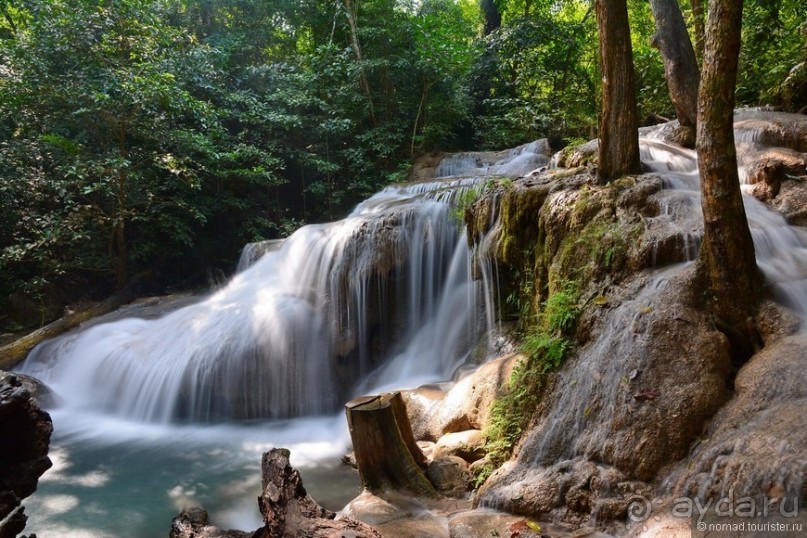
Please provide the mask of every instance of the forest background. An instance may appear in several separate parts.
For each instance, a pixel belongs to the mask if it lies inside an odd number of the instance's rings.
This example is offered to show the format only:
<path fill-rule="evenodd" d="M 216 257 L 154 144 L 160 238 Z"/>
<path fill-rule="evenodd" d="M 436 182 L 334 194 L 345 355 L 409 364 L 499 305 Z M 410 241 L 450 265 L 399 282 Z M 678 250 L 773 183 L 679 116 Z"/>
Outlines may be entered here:
<path fill-rule="evenodd" d="M 597 137 L 601 78 L 593 2 L 584 0 L 55 0 L 0 0 L 0 333 L 46 324 L 74 301 L 100 299 L 139 277 L 148 293 L 202 285 L 232 271 L 242 246 L 249 241 L 284 237 L 302 224 L 339 219 L 356 203 L 390 182 L 405 181 L 414 158 L 427 152 L 478 149 L 500 149 L 547 137 L 555 149 Z M 747 0 L 744 10 L 737 104 L 750 106 L 771 105 L 792 112 L 807 106 L 807 6 L 800 0 Z M 647 0 L 628 0 L 640 122 L 646 125 L 674 117 L 659 52 L 653 45 L 654 23 Z M 704 14 L 701 1 L 680 2 L 700 61 Z"/>

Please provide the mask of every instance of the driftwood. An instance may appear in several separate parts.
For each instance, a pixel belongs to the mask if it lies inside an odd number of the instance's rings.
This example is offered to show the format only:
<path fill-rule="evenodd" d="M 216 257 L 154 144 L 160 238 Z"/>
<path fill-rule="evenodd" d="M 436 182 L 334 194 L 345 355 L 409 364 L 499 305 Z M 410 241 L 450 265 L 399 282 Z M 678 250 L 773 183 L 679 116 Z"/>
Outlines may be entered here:
<path fill-rule="evenodd" d="M 398 391 L 374 396 L 368 396 L 355 399 L 346 404 L 346 413 L 356 460 L 362 484 L 367 489 L 375 492 L 396 489 L 405 489 L 419 496 L 438 497 L 437 492 L 424 473 L 427 460 L 415 441 L 402 397 Z"/>
<path fill-rule="evenodd" d="M 208 524 L 207 511 L 199 507 L 184 509 L 172 522 L 170 538 L 377 538 L 381 538 L 380 534 L 367 524 L 346 517 L 336 518 L 337 514 L 322 507 L 305 491 L 300 473 L 289 464 L 290 453 L 287 449 L 275 448 L 262 455 L 262 495 L 257 498 L 265 526 L 255 531 L 223 530 Z"/>
<path fill-rule="evenodd" d="M 8 370 L 23 360 L 32 349 L 41 342 L 60 335 L 95 317 L 106 314 L 136 299 L 139 286 L 148 274 L 142 273 L 134 277 L 132 281 L 119 291 L 102 301 L 84 310 L 67 315 L 40 328 L 10 343 L 0 347 L 0 370 Z"/>

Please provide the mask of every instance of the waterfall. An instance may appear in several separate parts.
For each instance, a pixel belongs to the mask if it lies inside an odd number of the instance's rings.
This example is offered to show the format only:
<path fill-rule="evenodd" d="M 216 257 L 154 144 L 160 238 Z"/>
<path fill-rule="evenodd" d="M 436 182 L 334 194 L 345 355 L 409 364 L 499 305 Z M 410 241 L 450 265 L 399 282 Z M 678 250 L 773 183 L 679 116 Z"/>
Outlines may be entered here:
<path fill-rule="evenodd" d="M 407 384 L 447 379 L 468 357 L 484 332 L 485 314 L 482 285 L 471 277 L 471 252 L 460 223 L 451 217 L 456 195 L 484 180 L 479 170 L 464 169 L 462 178 L 449 177 L 410 185 L 391 185 L 357 206 L 347 218 L 337 222 L 304 226 L 285 240 L 247 245 L 243 253 L 238 272 L 227 285 L 197 303 L 152 320 L 132 318 L 103 324 L 39 345 L 19 369 L 46 381 L 65 401 L 67 406 L 149 423 L 204 423 L 236 419 L 281 418 L 332 413 L 360 386 Z M 545 144 L 532 143 L 488 159 L 487 166 L 501 173 L 520 174 L 526 163 L 546 162 Z"/>
<path fill-rule="evenodd" d="M 593 422 L 601 426 L 623 420 L 624 407 L 616 396 L 627 372 L 636 367 L 641 371 L 643 345 L 649 334 L 647 316 L 642 315 L 643 309 L 658 303 L 670 279 L 680 270 L 680 265 L 657 271 L 634 296 L 624 301 L 611 313 L 595 341 L 581 354 L 574 368 L 565 372 L 560 384 L 567 387 L 552 406 L 552 411 L 528 450 L 532 462 L 539 465 L 548 465 L 560 459 L 599 454 L 612 439 L 612 433 L 605 427 L 592 427 Z M 794 310 L 807 320 L 807 236 L 802 229 L 788 225 L 782 215 L 749 195 L 742 195 L 754 243 L 757 262 L 778 301 Z M 647 138 L 640 141 L 642 162 L 664 177 L 666 191 L 658 218 L 663 219 L 685 239 L 681 246 L 684 259 L 695 260 L 702 236 L 699 177 L 695 152 Z M 604 402 L 602 408 L 592 417 L 592 402 Z"/>
<path fill-rule="evenodd" d="M 274 250 L 268 248 L 265 255 L 203 301 L 156 320 L 128 319 L 96 326 L 80 333 L 44 344 L 33 352 L 21 370 L 44 379 L 69 403 L 147 422 L 205 422 L 229 419 L 290 417 L 333 412 L 350 394 L 345 379 L 360 379 L 382 364 L 383 352 L 405 353 L 405 344 L 398 349 L 389 342 L 428 342 L 428 352 L 408 353 L 408 368 L 425 378 L 447 378 L 477 341 L 480 293 L 469 275 L 470 252 L 464 237 L 449 216 L 451 195 L 474 180 L 388 188 L 357 207 L 349 217 L 336 223 L 304 226 Z"/>

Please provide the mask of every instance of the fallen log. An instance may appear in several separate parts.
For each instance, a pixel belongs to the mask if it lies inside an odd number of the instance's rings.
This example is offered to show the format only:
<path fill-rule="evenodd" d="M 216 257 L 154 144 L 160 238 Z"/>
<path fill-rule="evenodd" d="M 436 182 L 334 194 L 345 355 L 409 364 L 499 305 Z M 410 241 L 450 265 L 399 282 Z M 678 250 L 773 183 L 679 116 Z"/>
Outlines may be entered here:
<path fill-rule="evenodd" d="M 397 392 L 361 397 L 348 402 L 345 408 L 357 465 L 362 484 L 367 489 L 373 492 L 378 492 L 396 489 L 405 489 L 419 496 L 430 497 L 437 497 L 438 493 L 424 473 L 427 460 L 415 441 L 401 394 Z"/>
<path fill-rule="evenodd" d="M 60 335 L 95 317 L 106 314 L 132 301 L 137 297 L 139 285 L 143 282 L 148 273 L 141 273 L 133 278 L 124 288 L 102 301 L 84 310 L 67 315 L 52 322 L 0 348 L 0 370 L 9 370 L 24 359 L 35 346 L 46 340 Z"/>

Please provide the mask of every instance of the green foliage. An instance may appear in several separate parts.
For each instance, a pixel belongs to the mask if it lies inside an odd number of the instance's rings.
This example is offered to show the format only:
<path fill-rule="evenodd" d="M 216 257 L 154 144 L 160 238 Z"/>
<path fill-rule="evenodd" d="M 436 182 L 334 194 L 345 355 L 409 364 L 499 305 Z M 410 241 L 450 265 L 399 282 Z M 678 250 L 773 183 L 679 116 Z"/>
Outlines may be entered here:
<path fill-rule="evenodd" d="M 756 0 L 744 3 L 742 44 L 738 77 L 737 96 L 738 105 L 751 105 L 768 104 L 779 105 L 795 112 L 807 104 L 807 36 L 807 4 L 798 0 Z"/>
<path fill-rule="evenodd" d="M 350 31 L 342 2 L 325 4 L 312 0 L 259 2 L 251 0 L 123 0 L 119 2 L 58 0 L 37 4 L 3 2 L 0 29 L 0 259 L 6 278 L 0 287 L 0 297 L 16 289 L 30 291 L 36 283 L 90 278 L 103 289 L 144 268 L 159 269 L 183 279 L 201 263 L 229 268 L 243 243 L 260 238 L 284 236 L 304 222 L 336 218 L 387 182 L 405 179 L 411 154 L 453 144 L 459 123 L 466 121 L 469 101 L 463 77 L 474 57 L 477 12 L 453 0 L 428 0 L 415 6 L 374 0 L 361 6 L 357 20 L 362 59 L 350 49 Z M 368 91 L 356 82 L 366 76 Z"/>
<path fill-rule="evenodd" d="M 565 2 L 552 9 L 537 9 L 531 14 L 514 17 L 484 40 L 485 49 L 478 58 L 471 76 L 472 90 L 477 103 L 477 135 L 482 146 L 488 148 L 498 148 L 515 145 L 546 136 L 565 136 L 584 132 L 596 120 L 595 47 L 593 18 L 583 2 Z"/>
<path fill-rule="evenodd" d="M 483 146 L 498 149 L 542 137 L 590 137 L 597 122 L 600 80 L 593 6 L 589 0 L 505 0 L 494 3 L 503 20 L 499 29 L 481 37 L 482 13 L 472 0 L 366 0 L 354 11 L 354 28 L 348 23 L 348 3 L 313 0 L 56 0 L 32 3 L 0 0 L 0 239 L 0 299 L 17 289 L 32 297 L 50 286 L 75 289 L 91 286 L 104 292 L 144 268 L 165 272 L 168 280 L 183 280 L 212 266 L 231 268 L 240 245 L 254 239 L 283 236 L 303 223 L 339 218 L 358 200 L 388 182 L 405 180 L 412 157 L 426 151 Z M 807 46 L 804 27 L 807 7 L 797 0 L 746 1 L 738 99 L 741 104 L 778 104 L 794 111 L 807 104 Z M 649 45 L 654 28 L 646 0 L 629 0 L 640 115 L 647 120 L 671 114 L 659 53 Z M 619 267 L 624 247 L 607 234 L 596 255 L 606 266 Z M 512 300 L 523 313 L 536 309 L 523 293 Z M 456 217 L 473 201 L 469 193 L 457 201 Z M 692 23 L 687 2 L 683 13 Z"/>
<path fill-rule="evenodd" d="M 505 177 L 489 178 L 483 185 L 479 185 L 469 188 L 465 188 L 459 191 L 452 201 L 451 219 L 460 226 L 464 224 L 466 212 L 470 208 L 484 195 L 491 192 L 497 188 L 508 189 L 513 185 L 512 179 Z"/>
<path fill-rule="evenodd" d="M 505 393 L 494 401 L 486 431 L 489 467 L 483 468 L 476 478 L 476 486 L 480 485 L 492 471 L 507 459 L 534 415 L 549 375 L 561 366 L 572 345 L 569 339 L 573 332 L 579 316 L 579 293 L 576 282 L 565 281 L 558 283 L 556 291 L 550 295 L 543 304 L 539 314 L 524 336 L 521 350 L 525 357 L 514 367 Z"/>

